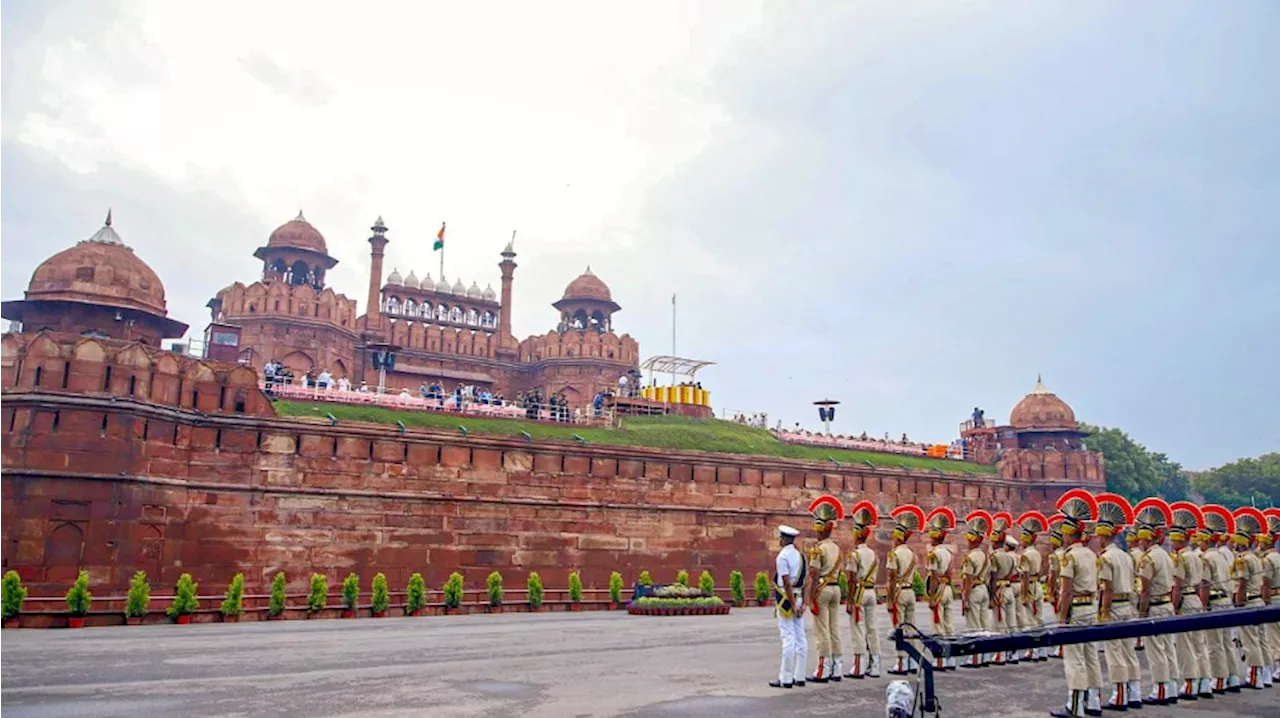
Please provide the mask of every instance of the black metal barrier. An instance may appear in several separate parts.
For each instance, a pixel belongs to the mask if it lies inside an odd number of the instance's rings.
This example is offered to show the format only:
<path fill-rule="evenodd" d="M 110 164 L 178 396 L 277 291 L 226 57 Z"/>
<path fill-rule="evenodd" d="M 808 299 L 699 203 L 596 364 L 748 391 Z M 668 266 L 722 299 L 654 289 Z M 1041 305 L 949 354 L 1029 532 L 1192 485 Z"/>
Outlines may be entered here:
<path fill-rule="evenodd" d="M 986 653 L 1008 652 L 1053 646 L 1105 641 L 1280 622 L 1280 604 L 1261 607 L 1220 610 L 1191 615 L 1136 619 L 1120 622 L 1073 626 L 1061 625 L 1005 634 L 976 634 L 949 636 L 922 633 L 912 624 L 902 624 L 891 633 L 897 648 L 918 661 L 921 673 L 921 685 L 917 687 L 916 714 L 940 714 L 934 683 L 932 659 L 967 656 Z M 910 641 L 919 641 L 925 650 L 918 650 Z"/>

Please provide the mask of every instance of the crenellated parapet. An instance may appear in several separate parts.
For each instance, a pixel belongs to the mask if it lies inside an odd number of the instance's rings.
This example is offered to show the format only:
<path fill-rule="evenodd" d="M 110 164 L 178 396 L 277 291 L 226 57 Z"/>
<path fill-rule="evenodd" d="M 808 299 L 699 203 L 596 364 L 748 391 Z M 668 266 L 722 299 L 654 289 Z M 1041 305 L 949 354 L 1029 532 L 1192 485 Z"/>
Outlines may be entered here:
<path fill-rule="evenodd" d="M 639 365 L 639 343 L 628 334 L 618 335 L 611 331 L 605 332 L 568 330 L 532 336 L 519 343 L 520 362 L 531 364 L 553 359 L 599 359 L 634 366 Z"/>
<path fill-rule="evenodd" d="M 47 332 L 4 335 L 0 342 L 0 377 L 4 394 L 33 392 L 107 396 L 215 414 L 275 416 L 274 408 L 260 389 L 258 373 L 242 365 L 211 362 L 164 350 L 139 342 L 127 342 Z"/>
<path fill-rule="evenodd" d="M 306 319 L 328 323 L 350 332 L 356 332 L 357 302 L 328 288 L 317 290 L 309 284 L 291 285 L 282 281 L 257 281 L 247 285 L 237 282 L 221 290 L 210 304 L 215 320 L 237 323 L 271 317 L 295 319 Z"/>

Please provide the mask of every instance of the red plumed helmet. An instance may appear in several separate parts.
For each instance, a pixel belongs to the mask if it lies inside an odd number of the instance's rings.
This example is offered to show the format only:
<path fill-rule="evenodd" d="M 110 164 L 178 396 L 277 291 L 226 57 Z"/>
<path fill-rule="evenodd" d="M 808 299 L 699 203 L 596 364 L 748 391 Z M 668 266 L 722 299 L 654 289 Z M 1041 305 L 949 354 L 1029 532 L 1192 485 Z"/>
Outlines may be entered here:
<path fill-rule="evenodd" d="M 898 529 L 906 535 L 919 530 L 925 525 L 926 517 L 923 511 L 919 506 L 912 504 L 907 504 L 894 508 L 891 512 Z"/>
<path fill-rule="evenodd" d="M 1015 521 L 1018 526 L 1028 533 L 1034 535 L 1044 532 L 1048 527 L 1048 520 L 1041 512 L 1033 510 L 1029 510 L 1020 515 Z"/>
<path fill-rule="evenodd" d="M 1235 530 L 1235 521 L 1232 512 L 1223 506 L 1215 504 L 1206 504 L 1200 508 L 1207 528 L 1220 537 L 1230 536 Z"/>
<path fill-rule="evenodd" d="M 957 524 L 956 516 L 954 512 L 951 508 L 944 506 L 939 506 L 929 513 L 926 520 L 930 533 L 939 532 L 945 532 L 953 530 Z"/>
<path fill-rule="evenodd" d="M 1068 519 L 1073 519 L 1077 521 L 1096 521 L 1098 516 L 1098 505 L 1094 496 L 1084 489 L 1076 488 L 1061 494 L 1054 507 Z"/>
<path fill-rule="evenodd" d="M 809 511 L 819 523 L 827 524 L 828 523 L 834 524 L 837 520 L 843 519 L 845 515 L 844 509 L 842 503 L 835 497 L 828 495 L 824 495 L 814 500 L 810 505 L 808 509 Z"/>
<path fill-rule="evenodd" d="M 1149 497 L 1141 501 L 1134 507 L 1136 520 L 1139 524 L 1143 524 L 1156 528 L 1163 528 L 1173 525 L 1173 513 L 1167 502 L 1157 497 Z"/>

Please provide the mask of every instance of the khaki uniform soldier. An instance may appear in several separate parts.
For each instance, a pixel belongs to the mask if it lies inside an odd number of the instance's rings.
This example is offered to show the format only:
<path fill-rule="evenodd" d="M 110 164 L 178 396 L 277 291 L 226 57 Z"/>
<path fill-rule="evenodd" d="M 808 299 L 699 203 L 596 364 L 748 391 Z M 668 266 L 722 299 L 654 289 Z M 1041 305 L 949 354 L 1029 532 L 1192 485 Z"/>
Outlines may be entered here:
<path fill-rule="evenodd" d="M 1136 573 L 1133 558 L 1113 541 L 1134 519 L 1133 509 L 1124 497 L 1111 493 L 1100 493 L 1095 496 L 1098 506 L 1099 517 L 1095 532 L 1103 549 L 1098 559 L 1099 582 L 1101 593 L 1099 618 L 1102 623 L 1128 621 L 1136 618 L 1138 593 L 1133 591 Z M 1143 705 L 1140 686 L 1141 670 L 1133 642 L 1127 639 L 1106 641 L 1104 645 L 1109 683 L 1114 684 L 1114 692 L 1104 708 L 1119 710 L 1130 708 L 1140 709 Z"/>
<path fill-rule="evenodd" d="M 1045 616 L 1045 624 L 1055 624 L 1061 620 L 1056 613 L 1061 560 L 1066 550 L 1063 545 L 1062 522 L 1066 518 L 1058 514 L 1049 518 L 1049 530 L 1048 537 L 1051 550 L 1046 560 L 1046 564 L 1044 582 L 1049 614 Z M 1057 645 L 1049 649 L 1049 658 L 1063 658 L 1063 646 Z"/>
<path fill-rule="evenodd" d="M 1251 608 L 1265 606 L 1262 598 L 1263 568 L 1261 560 L 1252 549 L 1255 539 L 1266 530 L 1267 520 L 1260 510 L 1252 507 L 1241 507 L 1234 512 L 1236 527 L 1233 539 L 1236 552 L 1233 572 L 1239 583 L 1235 599 L 1236 605 Z M 1271 684 L 1271 674 L 1263 668 L 1268 662 L 1263 642 L 1263 628 L 1257 625 L 1239 627 L 1247 672 L 1242 685 L 1255 689 L 1261 689 Z"/>
<path fill-rule="evenodd" d="M 987 511 L 975 510 L 964 519 L 967 525 L 965 537 L 969 547 L 962 565 L 962 585 L 961 589 L 962 611 L 968 631 L 991 631 L 990 600 L 988 586 L 990 578 L 990 558 L 985 549 L 993 519 Z M 990 654 L 973 654 L 965 665 L 966 668 L 975 668 L 987 665 L 992 658 Z"/>
<path fill-rule="evenodd" d="M 949 507 L 941 506 L 934 509 L 926 518 L 927 532 L 931 545 L 926 558 L 927 569 L 926 590 L 932 615 L 934 633 L 941 635 L 955 635 L 952 613 L 952 605 L 954 598 L 951 582 L 952 553 L 946 542 L 947 533 L 956 527 L 956 516 Z M 935 658 L 935 667 L 940 670 L 954 670 L 956 666 L 955 658 Z"/>
<path fill-rule="evenodd" d="M 916 556 L 907 543 L 912 533 L 921 530 L 925 523 L 925 514 L 918 506 L 907 504 L 891 510 L 895 523 L 892 533 L 894 544 L 886 559 L 885 565 L 888 572 L 888 602 L 895 629 L 904 623 L 915 624 L 915 595 L 912 585 L 917 566 Z M 898 651 L 894 669 L 887 672 L 896 675 L 904 675 L 917 669 L 916 661 L 902 651 Z M 912 642 L 919 649 L 921 644 Z"/>
<path fill-rule="evenodd" d="M 840 608 L 839 574 L 841 570 L 841 549 L 831 537 L 838 521 L 844 517 L 844 509 L 839 500 L 831 496 L 821 496 L 810 504 L 809 509 L 814 518 L 814 531 L 819 541 L 809 552 L 809 574 L 811 578 L 807 603 L 814 618 L 814 629 L 818 660 L 816 671 L 807 680 L 818 683 L 842 680 L 842 648 L 838 616 Z"/>
<path fill-rule="evenodd" d="M 1203 560 L 1198 550 L 1190 544 L 1191 537 L 1203 527 L 1204 519 L 1198 507 L 1185 501 L 1171 503 L 1173 523 L 1168 534 L 1173 547 L 1174 579 L 1173 601 L 1177 615 L 1193 615 L 1205 612 L 1200 593 L 1203 582 Z M 1207 634 L 1201 631 L 1176 633 L 1178 669 L 1182 682 L 1178 698 L 1194 700 L 1200 697 L 1212 697 L 1211 670 L 1208 652 Z"/>
<path fill-rule="evenodd" d="M 1267 530 L 1258 537 L 1260 543 L 1265 542 L 1266 548 L 1262 555 L 1264 569 L 1263 586 L 1264 601 L 1270 605 L 1280 605 L 1280 552 L 1275 545 L 1280 539 L 1280 508 L 1270 508 L 1262 511 L 1268 523 Z M 1280 622 L 1273 622 L 1265 625 L 1268 653 L 1271 662 L 1269 666 L 1273 680 L 1280 680 Z"/>
<path fill-rule="evenodd" d="M 1098 519 L 1098 507 L 1092 496 L 1082 489 L 1073 489 L 1063 494 L 1056 507 L 1065 517 L 1062 526 L 1064 544 L 1069 548 L 1062 558 L 1057 614 L 1069 625 L 1091 625 L 1097 622 L 1097 556 L 1087 547 L 1089 523 Z M 1064 646 L 1064 667 L 1069 693 L 1066 708 L 1050 713 L 1058 718 L 1073 718 L 1086 715 L 1101 715 L 1100 693 L 1102 678 L 1097 643 L 1091 642 Z"/>
<path fill-rule="evenodd" d="M 1163 535 L 1172 520 L 1172 511 L 1162 499 L 1148 497 L 1135 506 L 1136 536 L 1143 553 L 1137 567 L 1142 588 L 1139 604 L 1139 616 L 1151 618 L 1165 618 L 1175 614 L 1172 600 L 1174 563 L 1162 545 Z M 1152 691 L 1143 701 L 1148 704 L 1169 705 L 1177 703 L 1177 666 L 1172 635 L 1151 636 L 1146 651 L 1153 683 Z"/>
<path fill-rule="evenodd" d="M 880 676 L 880 648 L 879 637 L 875 627 L 875 618 L 877 601 L 875 586 L 879 564 L 878 557 L 865 543 L 880 519 L 873 503 L 864 500 L 855 505 L 849 514 L 852 525 L 854 547 L 846 557 L 845 569 L 848 577 L 848 598 L 853 647 L 853 653 L 851 670 L 845 677 L 857 679 Z"/>
<path fill-rule="evenodd" d="M 1131 557 L 1136 568 L 1141 562 L 1143 552 L 1135 540 L 1130 546 L 1129 551 Z M 1140 580 L 1135 572 L 1135 581 L 1133 590 L 1135 597 L 1140 596 L 1142 589 Z M 1145 651 L 1144 637 L 1139 637 L 1134 640 L 1135 651 Z"/>
<path fill-rule="evenodd" d="M 1202 536 L 1203 552 L 1202 561 L 1204 570 L 1203 577 L 1209 600 L 1209 610 L 1231 610 L 1233 606 L 1231 567 L 1234 557 L 1223 550 L 1235 529 L 1234 518 L 1230 510 L 1218 505 L 1208 504 L 1200 508 L 1205 521 L 1205 530 Z M 1229 692 L 1239 692 L 1243 667 L 1238 650 L 1232 637 L 1232 628 L 1207 631 L 1210 671 L 1214 679 L 1213 693 L 1218 694 Z"/>
<path fill-rule="evenodd" d="M 991 600 L 994 621 L 993 630 L 1002 633 L 1011 633 L 1017 630 L 1016 590 L 1012 585 L 1020 582 L 1016 572 L 1016 559 L 1006 543 L 1008 532 L 1013 522 L 1012 516 L 1007 512 L 998 512 L 993 515 L 993 522 L 991 538 L 992 551 L 990 556 L 992 576 Z M 1015 654 L 1008 652 L 996 652 L 994 660 L 995 665 L 1016 664 L 1018 659 Z"/>
<path fill-rule="evenodd" d="M 1018 590 L 1018 625 L 1020 630 L 1028 630 L 1043 627 L 1042 607 L 1044 599 L 1040 578 L 1042 571 L 1042 557 L 1035 543 L 1039 534 L 1044 532 L 1048 526 L 1048 519 L 1038 511 L 1027 511 L 1015 520 L 1020 530 L 1019 541 L 1021 548 L 1016 555 L 1017 561 L 1017 571 L 1021 580 Z M 1027 649 L 1022 660 L 1040 661 L 1048 659 L 1047 648 Z"/>

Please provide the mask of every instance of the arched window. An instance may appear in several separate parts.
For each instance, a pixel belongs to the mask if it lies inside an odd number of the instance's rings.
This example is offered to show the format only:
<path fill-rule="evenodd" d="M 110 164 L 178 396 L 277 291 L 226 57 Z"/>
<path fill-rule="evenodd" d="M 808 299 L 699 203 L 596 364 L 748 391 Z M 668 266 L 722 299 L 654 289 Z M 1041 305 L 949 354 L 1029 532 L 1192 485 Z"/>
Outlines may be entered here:
<path fill-rule="evenodd" d="M 425 301 L 420 305 L 419 312 L 420 317 L 425 320 L 429 320 L 433 318 L 434 315 L 432 306 L 429 302 Z"/>
<path fill-rule="evenodd" d="M 403 308 L 403 314 L 412 317 L 417 317 L 417 308 L 414 301 L 411 299 L 406 299 Z"/>
<path fill-rule="evenodd" d="M 293 264 L 290 270 L 289 284 L 292 286 L 299 286 L 310 283 L 310 268 L 301 260 L 297 260 Z"/>
<path fill-rule="evenodd" d="M 581 330 L 586 328 L 588 323 L 588 318 L 586 312 L 582 310 L 579 310 L 573 314 L 570 324 L 573 329 Z"/>
<path fill-rule="evenodd" d="M 436 306 L 435 315 L 437 321 L 442 322 L 448 321 L 449 315 L 449 307 L 443 303 Z"/>
<path fill-rule="evenodd" d="M 449 313 L 449 321 L 455 323 L 462 323 L 464 318 L 463 311 L 460 307 L 454 306 Z"/>
<path fill-rule="evenodd" d="M 400 302 L 398 298 L 393 296 L 388 298 L 386 304 L 386 312 L 389 314 L 397 314 L 400 310 Z"/>
<path fill-rule="evenodd" d="M 483 328 L 491 329 L 496 327 L 497 321 L 495 314 L 490 311 L 486 311 L 481 317 L 480 323 Z"/>
<path fill-rule="evenodd" d="M 466 312 L 466 324 L 470 326 L 477 326 L 479 319 L 478 313 L 473 307 Z"/>

